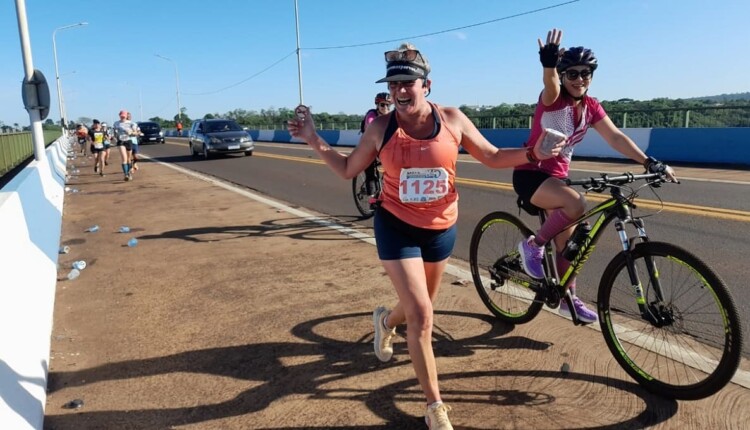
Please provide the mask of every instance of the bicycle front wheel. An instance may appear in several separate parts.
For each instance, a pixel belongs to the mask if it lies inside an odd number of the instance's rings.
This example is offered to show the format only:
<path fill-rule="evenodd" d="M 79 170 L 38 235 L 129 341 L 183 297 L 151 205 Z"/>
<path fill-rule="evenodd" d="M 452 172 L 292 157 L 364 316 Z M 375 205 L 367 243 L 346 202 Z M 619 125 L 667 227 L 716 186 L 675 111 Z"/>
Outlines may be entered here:
<path fill-rule="evenodd" d="M 739 317 L 733 300 L 722 280 L 700 259 L 682 248 L 667 243 L 647 242 L 638 244 L 631 253 L 637 282 L 635 288 L 628 272 L 627 254 L 621 253 L 610 262 L 603 275 L 598 291 L 598 306 L 601 329 L 609 349 L 626 372 L 649 391 L 665 397 L 686 400 L 697 400 L 713 395 L 730 381 L 738 367 L 741 357 L 742 337 Z M 637 289 L 642 290 L 644 300 L 639 304 Z"/>
<path fill-rule="evenodd" d="M 531 321 L 540 311 L 543 304 L 529 287 L 531 280 L 523 270 L 517 248 L 519 242 L 526 239 L 532 232 L 519 218 L 504 212 L 493 212 L 484 217 L 476 226 L 472 236 L 470 247 L 470 266 L 475 287 L 485 306 L 498 318 L 508 323 L 519 324 Z"/>
<path fill-rule="evenodd" d="M 367 193 L 366 184 L 366 175 L 364 171 L 358 174 L 357 176 L 352 179 L 352 191 L 355 204 L 356 207 L 363 218 L 368 218 L 374 216 L 374 208 L 372 208 L 369 201 L 371 196 Z"/>

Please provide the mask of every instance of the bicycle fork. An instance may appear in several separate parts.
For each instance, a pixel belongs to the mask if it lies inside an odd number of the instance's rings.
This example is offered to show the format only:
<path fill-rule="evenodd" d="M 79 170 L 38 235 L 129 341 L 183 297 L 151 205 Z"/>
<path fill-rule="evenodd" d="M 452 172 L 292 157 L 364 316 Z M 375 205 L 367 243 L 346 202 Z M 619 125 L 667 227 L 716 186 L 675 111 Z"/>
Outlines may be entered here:
<path fill-rule="evenodd" d="M 649 281 L 648 286 L 654 293 L 655 301 L 648 303 L 648 292 L 644 290 L 643 285 L 638 274 L 633 255 L 634 241 L 639 238 L 642 242 L 648 242 L 648 237 L 646 233 L 643 220 L 639 218 L 633 218 L 626 221 L 618 221 L 614 223 L 626 258 L 627 270 L 633 292 L 642 318 L 657 327 L 670 325 L 674 320 L 669 309 L 664 306 L 664 295 L 661 287 L 658 268 L 651 256 L 644 256 L 644 262 Z M 624 226 L 626 222 L 634 225 L 638 232 L 637 237 L 629 238 Z"/>

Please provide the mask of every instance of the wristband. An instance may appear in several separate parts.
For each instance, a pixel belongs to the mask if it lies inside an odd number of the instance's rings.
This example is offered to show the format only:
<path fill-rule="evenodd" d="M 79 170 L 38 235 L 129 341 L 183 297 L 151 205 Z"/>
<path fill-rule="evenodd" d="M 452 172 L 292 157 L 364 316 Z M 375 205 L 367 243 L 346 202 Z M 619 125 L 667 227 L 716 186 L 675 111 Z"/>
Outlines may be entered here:
<path fill-rule="evenodd" d="M 534 151 L 534 147 L 532 146 L 533 147 L 528 147 L 526 151 L 526 157 L 529 162 L 535 164 L 539 162 L 539 159 L 535 156 Z"/>
<path fill-rule="evenodd" d="M 654 158 L 650 156 L 648 156 L 645 161 L 644 160 L 643 166 L 647 171 L 649 167 L 649 166 L 654 163 L 658 163 L 658 161 Z"/>

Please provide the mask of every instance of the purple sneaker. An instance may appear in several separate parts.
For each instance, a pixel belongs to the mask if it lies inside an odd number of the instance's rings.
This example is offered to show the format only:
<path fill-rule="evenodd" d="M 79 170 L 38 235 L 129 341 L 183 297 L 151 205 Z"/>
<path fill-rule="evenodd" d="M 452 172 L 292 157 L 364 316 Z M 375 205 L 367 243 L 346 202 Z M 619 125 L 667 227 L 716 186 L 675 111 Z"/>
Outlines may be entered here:
<path fill-rule="evenodd" d="M 544 278 L 544 271 L 542 263 L 543 253 L 543 247 L 540 247 L 533 243 L 534 236 L 530 236 L 528 240 L 522 240 L 518 245 L 518 250 L 520 254 L 523 268 L 526 273 L 533 278 L 540 279 Z"/>
<path fill-rule="evenodd" d="M 573 303 L 576 315 L 581 322 L 588 323 L 595 323 L 598 319 L 597 313 L 587 308 L 585 304 L 578 297 L 574 296 L 573 299 Z M 559 314 L 566 317 L 571 318 L 571 314 L 566 301 L 564 299 L 561 303 L 559 310 Z"/>

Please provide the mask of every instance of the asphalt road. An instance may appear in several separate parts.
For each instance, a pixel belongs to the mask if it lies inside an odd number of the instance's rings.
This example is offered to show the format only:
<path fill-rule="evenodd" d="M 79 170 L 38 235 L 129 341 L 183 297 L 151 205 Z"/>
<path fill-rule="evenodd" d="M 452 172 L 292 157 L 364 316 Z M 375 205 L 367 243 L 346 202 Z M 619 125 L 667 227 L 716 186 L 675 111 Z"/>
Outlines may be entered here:
<path fill-rule="evenodd" d="M 644 190 L 639 201 L 645 203 L 637 215 L 654 214 L 645 218 L 647 231 L 652 239 L 677 244 L 699 256 L 724 279 L 735 299 L 740 315 L 744 316 L 744 356 L 750 356 L 750 332 L 747 317 L 750 313 L 750 289 L 745 288 L 748 274 L 747 257 L 750 251 L 750 171 L 735 171 L 675 166 L 682 184 L 667 184 L 658 190 L 658 196 Z M 184 139 L 170 139 L 166 145 L 147 145 L 142 147 L 143 154 L 243 186 L 287 203 L 325 213 L 349 222 L 359 222 L 371 228 L 371 220 L 361 221 L 352 199 L 351 182 L 335 176 L 306 145 L 257 143 L 254 156 L 230 155 L 204 160 L 190 157 Z M 469 243 L 475 224 L 487 213 L 497 210 L 518 213 L 511 184 L 511 169 L 493 170 L 479 164 L 467 156 L 461 156 L 458 169 L 460 194 L 458 236 L 454 257 L 468 261 Z M 578 295 L 594 302 L 602 269 L 619 250 L 614 228 L 610 227 L 611 235 L 605 233 L 579 279 Z M 639 168 L 632 164 L 574 161 L 571 177 L 588 177 L 598 172 L 619 173 Z M 522 218 L 530 225 L 535 225 L 536 218 L 523 214 Z M 598 202 L 598 194 L 587 197 L 590 203 Z M 660 201 L 664 202 L 664 208 L 660 213 L 658 207 Z"/>

